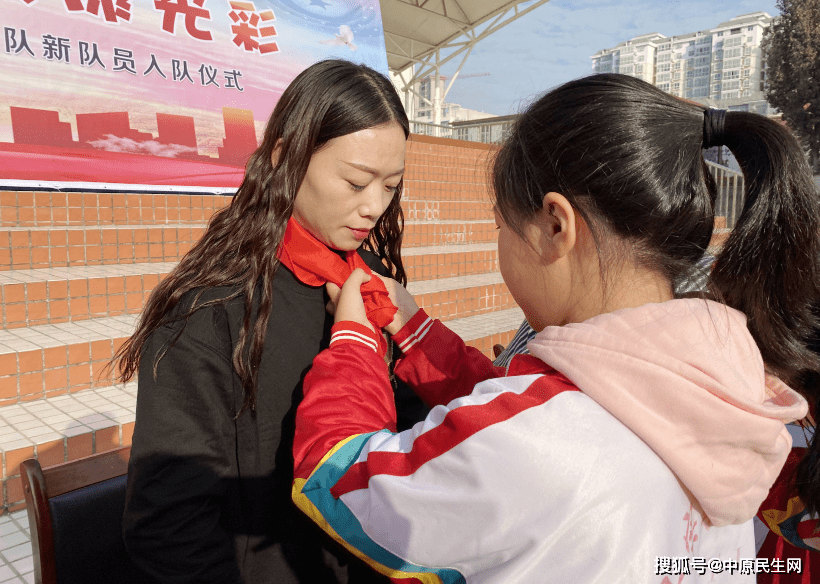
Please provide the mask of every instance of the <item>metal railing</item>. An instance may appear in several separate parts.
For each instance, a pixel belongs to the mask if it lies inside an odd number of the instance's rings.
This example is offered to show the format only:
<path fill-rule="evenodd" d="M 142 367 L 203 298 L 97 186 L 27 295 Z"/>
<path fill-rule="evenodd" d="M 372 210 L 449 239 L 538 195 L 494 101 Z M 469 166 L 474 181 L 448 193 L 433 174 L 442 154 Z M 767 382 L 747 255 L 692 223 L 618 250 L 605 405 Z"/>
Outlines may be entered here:
<path fill-rule="evenodd" d="M 716 183 L 718 195 L 715 207 L 715 217 L 721 216 L 726 218 L 726 228 L 730 229 L 734 227 L 743 207 L 745 189 L 744 178 L 741 172 L 707 161 L 706 163 Z"/>
<path fill-rule="evenodd" d="M 411 133 L 419 134 L 429 136 L 449 138 L 454 138 L 453 128 L 449 126 L 439 125 L 429 123 L 414 121 L 410 121 L 410 129 Z"/>
<path fill-rule="evenodd" d="M 491 144 L 500 144 L 507 137 L 512 123 L 508 118 L 502 118 L 496 121 L 491 119 L 479 121 L 474 123 L 460 122 L 453 126 L 411 121 L 411 132 L 424 135 L 451 138 L 461 140 Z"/>

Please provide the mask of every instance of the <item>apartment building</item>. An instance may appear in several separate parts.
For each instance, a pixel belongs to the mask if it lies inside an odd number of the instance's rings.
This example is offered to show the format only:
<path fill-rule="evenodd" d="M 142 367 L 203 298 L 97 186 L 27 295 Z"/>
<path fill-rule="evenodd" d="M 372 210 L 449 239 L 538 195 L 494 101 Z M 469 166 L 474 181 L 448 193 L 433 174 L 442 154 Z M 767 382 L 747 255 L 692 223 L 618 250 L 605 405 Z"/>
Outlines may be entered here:
<path fill-rule="evenodd" d="M 760 46 L 764 32 L 773 18 L 765 12 L 755 12 L 735 17 L 711 29 L 669 37 L 659 33 L 644 34 L 620 43 L 614 47 L 602 50 L 591 56 L 593 73 L 615 72 L 638 77 L 673 95 L 716 107 L 760 113 L 766 115 L 775 113 L 765 100 L 764 86 L 766 75 L 766 65 Z"/>

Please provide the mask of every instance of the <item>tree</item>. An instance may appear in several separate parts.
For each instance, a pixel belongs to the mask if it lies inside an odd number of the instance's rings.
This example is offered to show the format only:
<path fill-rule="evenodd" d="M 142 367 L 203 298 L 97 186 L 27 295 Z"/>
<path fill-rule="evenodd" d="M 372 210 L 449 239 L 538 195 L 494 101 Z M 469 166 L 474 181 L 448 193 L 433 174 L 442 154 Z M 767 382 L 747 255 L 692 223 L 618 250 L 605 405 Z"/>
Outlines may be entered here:
<path fill-rule="evenodd" d="M 780 16 L 775 18 L 763 37 L 762 47 L 768 67 L 766 95 L 768 103 L 781 111 L 784 120 L 804 143 L 815 169 L 820 159 L 820 0 L 778 0 L 777 5 L 781 12 Z"/>

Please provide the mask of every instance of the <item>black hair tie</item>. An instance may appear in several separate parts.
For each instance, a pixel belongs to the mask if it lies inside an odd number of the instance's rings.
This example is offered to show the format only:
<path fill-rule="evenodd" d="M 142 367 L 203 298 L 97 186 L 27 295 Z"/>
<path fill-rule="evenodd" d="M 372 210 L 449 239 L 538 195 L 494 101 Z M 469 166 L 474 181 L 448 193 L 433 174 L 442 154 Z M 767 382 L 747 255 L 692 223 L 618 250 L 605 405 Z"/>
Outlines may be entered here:
<path fill-rule="evenodd" d="M 724 133 L 725 119 L 727 111 L 720 109 L 708 109 L 704 111 L 703 132 L 703 148 L 706 149 L 716 146 L 721 146 L 725 144 L 724 137 Z"/>

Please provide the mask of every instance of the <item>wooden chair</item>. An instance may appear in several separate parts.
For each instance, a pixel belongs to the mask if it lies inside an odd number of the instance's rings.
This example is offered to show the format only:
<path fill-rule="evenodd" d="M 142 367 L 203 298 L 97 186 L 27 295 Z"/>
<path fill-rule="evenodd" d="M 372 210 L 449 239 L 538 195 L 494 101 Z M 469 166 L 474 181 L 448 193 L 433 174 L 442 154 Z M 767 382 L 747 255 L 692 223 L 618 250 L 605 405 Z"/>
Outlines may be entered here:
<path fill-rule="evenodd" d="M 121 530 L 130 446 L 54 466 L 43 470 L 36 459 L 25 460 L 20 464 L 32 542 L 35 580 L 36 584 L 130 584 L 144 581 L 131 561 L 124 546 Z"/>

